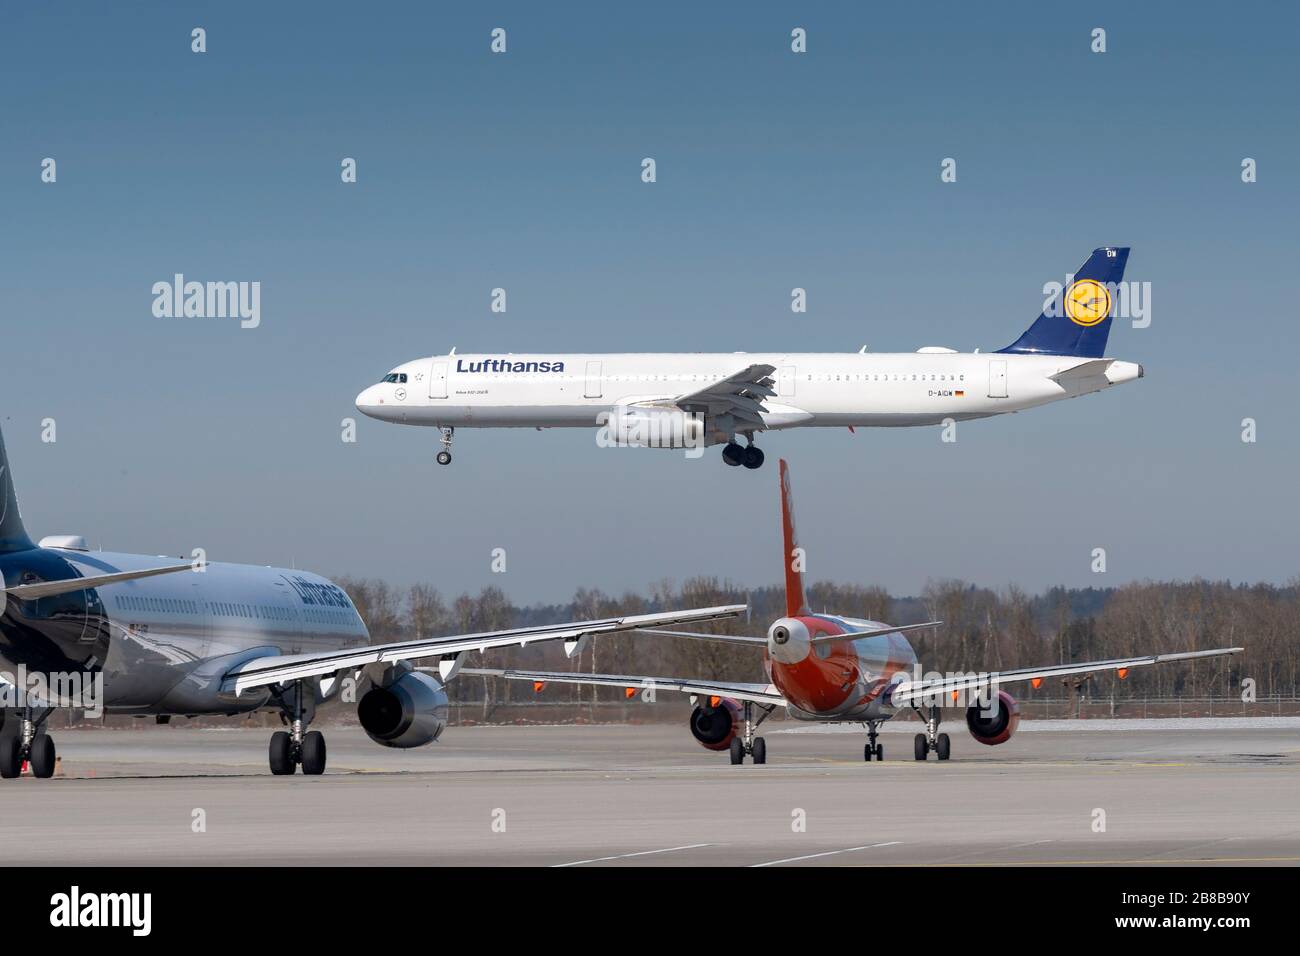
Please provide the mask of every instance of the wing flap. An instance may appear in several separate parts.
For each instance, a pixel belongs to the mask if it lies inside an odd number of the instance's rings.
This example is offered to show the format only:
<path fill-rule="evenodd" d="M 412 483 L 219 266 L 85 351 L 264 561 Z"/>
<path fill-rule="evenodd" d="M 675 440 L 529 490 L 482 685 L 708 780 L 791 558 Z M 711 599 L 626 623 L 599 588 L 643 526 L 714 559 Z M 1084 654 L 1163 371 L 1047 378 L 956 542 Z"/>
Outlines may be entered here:
<path fill-rule="evenodd" d="M 767 410 L 762 403 L 765 399 L 775 396 L 774 381 L 771 376 L 776 370 L 775 366 L 764 364 L 753 364 L 732 375 L 709 384 L 694 392 L 681 395 L 671 400 L 671 404 L 686 410 L 702 409 L 710 415 L 730 414 L 742 420 L 762 427 L 764 423 L 762 416 Z"/>

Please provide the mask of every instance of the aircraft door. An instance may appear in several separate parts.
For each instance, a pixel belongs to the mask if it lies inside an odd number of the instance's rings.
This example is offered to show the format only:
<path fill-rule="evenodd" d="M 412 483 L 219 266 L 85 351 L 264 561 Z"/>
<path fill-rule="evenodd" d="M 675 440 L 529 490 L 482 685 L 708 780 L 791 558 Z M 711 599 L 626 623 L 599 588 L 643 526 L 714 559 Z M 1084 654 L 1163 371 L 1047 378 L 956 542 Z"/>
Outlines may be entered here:
<path fill-rule="evenodd" d="M 602 372 L 602 361 L 590 361 L 586 363 L 584 397 L 589 398 L 600 398 L 602 394 L 602 386 L 601 382 Z"/>
<path fill-rule="evenodd" d="M 796 366 L 784 366 L 779 369 L 778 384 L 778 396 L 783 397 L 793 397 L 795 394 Z"/>
<path fill-rule="evenodd" d="M 1008 398 L 1007 383 L 1007 360 L 994 360 L 990 361 L 988 397 L 996 398 Z"/>
<path fill-rule="evenodd" d="M 447 372 L 448 366 L 446 362 L 439 362 L 435 360 L 432 364 L 429 380 L 429 398 L 434 399 L 447 398 Z"/>

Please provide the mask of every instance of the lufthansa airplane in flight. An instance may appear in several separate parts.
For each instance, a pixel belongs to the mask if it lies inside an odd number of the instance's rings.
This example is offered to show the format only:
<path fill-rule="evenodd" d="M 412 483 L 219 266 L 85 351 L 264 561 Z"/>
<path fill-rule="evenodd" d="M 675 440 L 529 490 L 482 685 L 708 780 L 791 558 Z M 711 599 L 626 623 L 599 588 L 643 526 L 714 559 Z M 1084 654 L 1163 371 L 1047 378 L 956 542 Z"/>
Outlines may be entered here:
<path fill-rule="evenodd" d="M 706 749 L 729 752 L 732 765 L 742 763 L 747 755 L 757 764 L 766 763 L 766 743 L 753 732 L 778 706 L 785 706 L 790 717 L 806 721 L 863 723 L 868 731 L 864 760 L 883 760 L 883 746 L 877 742 L 878 726 L 903 710 L 912 710 L 924 721 L 925 731 L 914 736 L 914 759 L 925 760 L 932 751 L 941 762 L 950 758 L 950 736 L 938 731 L 942 707 L 963 707 L 969 733 L 981 744 L 996 745 L 1007 742 L 1019 724 L 1019 704 L 1002 686 L 1025 681 L 1038 688 L 1043 680 L 1100 671 L 1115 671 L 1122 680 L 1132 667 L 1229 655 L 1244 650 L 1238 647 L 1063 664 L 1013 670 L 942 675 L 921 675 L 915 651 L 903 634 L 916 629 L 938 626 L 941 622 L 899 626 L 811 611 L 805 595 L 788 468 L 782 459 L 780 473 L 787 615 L 773 622 L 764 637 L 675 633 L 680 636 L 746 645 L 762 651 L 767 683 L 743 683 L 675 677 L 465 668 L 464 673 L 531 681 L 539 691 L 549 682 L 678 691 L 691 695 L 696 704 L 690 718 L 690 733 Z"/>
<path fill-rule="evenodd" d="M 1013 345 L 991 353 L 964 353 L 932 346 L 913 353 L 668 353 L 580 354 L 449 354 L 422 358 L 399 365 L 356 397 L 357 408 L 367 416 L 394 423 L 437 427 L 442 435 L 438 463 L 449 464 L 455 428 L 562 427 L 593 428 L 608 446 L 690 448 L 723 444 L 722 460 L 728 465 L 759 469 L 765 457 L 753 441 L 756 432 L 802 427 L 912 426 L 983 418 L 1087 394 L 1142 377 L 1141 365 L 1103 357 L 1129 249 L 1105 246 L 1094 251 L 1063 291 Z"/>
<path fill-rule="evenodd" d="M 174 715 L 238 715 L 261 709 L 279 710 L 287 730 L 272 734 L 268 758 L 273 774 L 321 774 L 326 766 L 326 746 L 321 732 L 307 730 L 319 705 L 351 681 L 357 693 L 359 722 L 372 740 L 387 747 L 410 748 L 434 742 L 444 730 L 448 703 L 444 683 L 454 677 L 466 652 L 562 640 L 569 657 L 579 652 L 590 636 L 731 618 L 745 611 L 745 605 L 639 615 L 371 645 L 367 628 L 344 590 L 324 577 L 294 569 L 219 563 L 163 563 L 155 556 L 90 551 L 80 536 L 55 536 L 33 543 L 23 526 L 4 444 L 0 437 L 0 660 L 5 672 L 0 682 L 0 777 L 17 777 L 26 762 L 36 777 L 51 777 L 56 765 L 55 746 L 44 725 L 55 706 L 84 707 L 113 714 L 154 715 L 163 723 Z M 411 662 L 427 658 L 430 673 Z"/>

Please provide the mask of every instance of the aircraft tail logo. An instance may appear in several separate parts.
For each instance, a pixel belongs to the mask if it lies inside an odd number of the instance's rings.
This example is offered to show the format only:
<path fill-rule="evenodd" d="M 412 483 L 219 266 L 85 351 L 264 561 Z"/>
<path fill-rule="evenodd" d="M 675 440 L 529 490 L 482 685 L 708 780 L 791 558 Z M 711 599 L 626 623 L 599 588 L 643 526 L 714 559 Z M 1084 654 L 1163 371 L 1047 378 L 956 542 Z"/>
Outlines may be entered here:
<path fill-rule="evenodd" d="M 1060 298 L 1049 305 L 1033 324 L 1014 344 L 998 351 L 1004 353 L 1058 355 L 1097 358 L 1103 357 L 1113 316 L 1116 291 L 1122 281 L 1130 249 L 1126 247 L 1102 247 L 1095 250 L 1062 291 Z"/>

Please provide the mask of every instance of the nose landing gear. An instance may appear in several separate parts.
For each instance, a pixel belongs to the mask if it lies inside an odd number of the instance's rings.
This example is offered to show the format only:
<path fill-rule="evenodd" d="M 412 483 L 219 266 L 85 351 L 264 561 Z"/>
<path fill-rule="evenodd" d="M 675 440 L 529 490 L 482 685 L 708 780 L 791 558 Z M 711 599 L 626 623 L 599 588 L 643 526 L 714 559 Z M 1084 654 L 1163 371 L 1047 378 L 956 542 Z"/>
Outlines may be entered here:
<path fill-rule="evenodd" d="M 454 427 L 443 427 L 439 426 L 440 437 L 440 441 L 444 448 L 437 453 L 436 458 L 437 463 L 444 466 L 450 464 L 452 459 L 450 451 L 454 433 Z"/>

